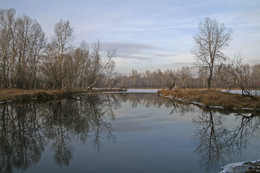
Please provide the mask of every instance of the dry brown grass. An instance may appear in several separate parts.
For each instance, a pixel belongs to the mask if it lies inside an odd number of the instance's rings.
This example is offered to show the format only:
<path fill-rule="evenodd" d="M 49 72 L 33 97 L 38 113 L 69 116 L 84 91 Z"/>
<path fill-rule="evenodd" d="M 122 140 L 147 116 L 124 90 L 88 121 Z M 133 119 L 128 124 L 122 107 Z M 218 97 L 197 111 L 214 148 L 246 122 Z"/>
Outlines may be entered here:
<path fill-rule="evenodd" d="M 100 92 L 105 91 L 103 90 L 94 90 L 74 89 L 69 89 L 71 90 L 65 89 L 53 90 L 47 89 L 49 90 L 39 89 L 32 89 L 28 90 L 18 89 L 10 89 L 0 88 L 0 102 L 4 102 L 13 101 L 17 102 L 30 101 L 35 98 L 37 100 L 43 101 L 45 100 L 61 98 L 68 97 L 74 94 L 85 92 Z M 104 90 L 106 91 L 117 91 L 120 89 L 111 89 L 113 90 Z"/>
<path fill-rule="evenodd" d="M 8 100 L 17 101 L 29 101 L 33 99 L 31 98 L 36 98 L 40 95 L 55 95 L 57 96 L 65 93 L 69 91 L 67 90 L 48 90 L 34 89 L 30 90 L 16 89 L 8 89 L 0 88 L 0 101 L 10 101 Z"/>
<path fill-rule="evenodd" d="M 172 96 L 176 98 L 182 99 L 189 102 L 197 102 L 201 103 L 207 107 L 217 106 L 221 106 L 225 109 L 234 109 L 234 108 L 238 109 L 249 108 L 256 109 L 260 109 L 260 97 L 255 97 L 254 99 L 249 97 L 245 97 L 241 96 L 241 95 L 228 93 L 215 90 L 208 90 L 188 89 L 178 89 L 176 90 L 170 90 L 172 91 L 164 90 L 160 91 L 159 95 L 160 94 L 167 96 Z"/>
<path fill-rule="evenodd" d="M 25 95 L 29 95 L 33 96 L 37 95 L 37 94 L 42 92 L 51 94 L 54 93 L 61 93 L 67 91 L 65 90 L 48 90 L 34 89 L 30 90 L 16 89 L 10 89 L 0 88 L 0 100 L 8 99 L 12 99 L 16 97 L 15 96 Z"/>

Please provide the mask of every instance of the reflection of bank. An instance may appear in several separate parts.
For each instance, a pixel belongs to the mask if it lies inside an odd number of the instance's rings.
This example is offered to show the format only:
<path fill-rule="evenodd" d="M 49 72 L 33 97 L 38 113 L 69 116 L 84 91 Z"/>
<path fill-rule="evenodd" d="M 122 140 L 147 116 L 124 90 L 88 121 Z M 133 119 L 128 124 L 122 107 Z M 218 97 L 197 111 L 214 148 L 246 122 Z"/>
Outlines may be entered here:
<path fill-rule="evenodd" d="M 260 117 L 258 113 L 254 113 L 246 114 L 238 113 L 234 114 L 235 116 L 232 120 L 232 125 L 227 124 L 227 117 L 233 114 L 226 115 L 220 114 L 210 110 L 206 111 L 202 111 L 200 116 L 193 120 L 196 127 L 196 130 L 193 136 L 196 146 L 195 152 L 199 154 L 201 159 L 200 162 L 201 166 L 205 168 L 208 173 L 210 170 L 219 168 L 228 162 L 241 158 L 242 152 L 250 142 L 254 135 L 259 134 L 260 130 Z"/>
<path fill-rule="evenodd" d="M 132 107 L 132 108 L 136 108 L 139 105 L 143 105 L 148 108 L 151 107 L 155 107 L 159 108 L 167 103 L 171 102 L 170 100 L 166 101 L 162 99 L 155 99 L 158 97 L 156 93 L 148 93 L 150 94 L 139 92 L 141 93 L 136 93 L 130 94 L 132 93 L 124 94 L 117 94 L 117 97 L 123 102 L 130 102 Z"/>
<path fill-rule="evenodd" d="M 68 166 L 73 156 L 73 146 L 70 145 L 71 141 L 76 138 L 81 140 L 82 143 L 88 142 L 92 143 L 93 147 L 99 152 L 103 146 L 101 144 L 103 139 L 114 141 L 115 139 L 111 125 L 104 116 L 107 115 L 113 115 L 113 111 L 119 103 L 115 97 L 106 96 L 102 97 L 95 95 L 90 95 L 79 101 L 71 100 L 64 100 L 56 102 L 52 102 L 45 104 L 29 104 L 14 106 L 5 106 L 0 109 L 1 114 L 0 119 L 0 172 L 13 172 L 13 169 L 22 170 L 26 170 L 31 166 L 36 165 L 40 160 L 42 154 L 49 141 L 51 144 L 55 163 L 61 167 L 64 166 Z"/>

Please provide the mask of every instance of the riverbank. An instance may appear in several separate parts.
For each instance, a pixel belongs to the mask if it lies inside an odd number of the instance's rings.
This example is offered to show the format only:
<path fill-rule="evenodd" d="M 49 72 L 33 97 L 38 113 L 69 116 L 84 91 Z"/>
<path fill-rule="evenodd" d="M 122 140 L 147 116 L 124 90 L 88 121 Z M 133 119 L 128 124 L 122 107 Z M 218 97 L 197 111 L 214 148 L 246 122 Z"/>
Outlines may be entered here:
<path fill-rule="evenodd" d="M 260 108 L 260 98 L 259 96 L 253 97 L 255 98 L 247 97 L 243 97 L 242 95 L 229 93 L 216 90 L 208 90 L 188 89 L 178 89 L 174 90 L 164 90 L 158 91 L 158 94 L 163 95 L 161 96 L 169 97 L 173 99 L 179 100 L 187 102 L 201 106 L 224 109 L 230 110 L 234 109 L 241 110 L 259 110 Z"/>
<path fill-rule="evenodd" d="M 45 101 L 53 99 L 70 98 L 71 96 L 71 98 L 75 95 L 80 94 L 94 92 L 114 91 L 123 91 L 120 89 L 97 89 L 93 90 L 77 89 L 72 89 L 70 90 L 66 89 L 52 90 L 54 89 L 49 90 L 39 89 L 31 89 L 27 90 L 19 89 L 10 89 L 0 88 L 0 104 L 10 103 L 15 102 L 29 102 L 34 100 L 39 101 Z"/>

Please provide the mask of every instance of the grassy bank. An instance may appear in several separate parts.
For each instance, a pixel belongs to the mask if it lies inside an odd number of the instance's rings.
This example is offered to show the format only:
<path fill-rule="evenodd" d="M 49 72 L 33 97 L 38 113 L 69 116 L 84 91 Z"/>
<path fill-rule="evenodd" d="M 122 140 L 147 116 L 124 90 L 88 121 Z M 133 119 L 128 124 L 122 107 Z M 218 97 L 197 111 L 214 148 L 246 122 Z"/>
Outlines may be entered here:
<path fill-rule="evenodd" d="M 44 101 L 54 99 L 66 98 L 71 97 L 76 94 L 86 93 L 91 92 L 113 91 L 118 91 L 118 89 L 106 90 L 105 89 L 99 90 L 93 90 L 75 89 L 69 90 L 65 89 L 55 90 L 51 90 L 33 89 L 29 90 L 17 89 L 8 89 L 0 88 L 0 103 L 19 102 L 28 102 L 34 100 L 40 101 Z"/>
<path fill-rule="evenodd" d="M 254 98 L 248 97 L 244 97 L 241 95 L 237 94 L 233 94 L 215 90 L 208 90 L 188 89 L 179 89 L 175 90 L 165 90 L 159 91 L 159 94 L 165 96 L 169 96 L 173 98 L 196 104 L 202 105 L 206 107 L 216 107 L 226 109 L 239 109 L 237 110 L 250 108 L 251 109 L 260 109 L 260 98 L 259 96 Z"/>

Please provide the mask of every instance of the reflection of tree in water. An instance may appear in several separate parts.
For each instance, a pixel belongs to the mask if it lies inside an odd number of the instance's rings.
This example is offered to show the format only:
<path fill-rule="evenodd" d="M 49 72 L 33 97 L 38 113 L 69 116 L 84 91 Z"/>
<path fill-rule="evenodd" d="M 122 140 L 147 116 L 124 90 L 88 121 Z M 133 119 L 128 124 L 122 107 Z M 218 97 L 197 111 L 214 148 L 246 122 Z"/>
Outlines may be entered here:
<path fill-rule="evenodd" d="M 163 106 L 164 106 L 167 108 L 171 108 L 170 115 L 178 113 L 178 115 L 183 115 L 184 113 L 192 111 L 194 107 L 188 104 L 176 100 L 172 100 L 168 98 L 160 97 L 160 99 L 158 99 L 158 95 L 156 94 L 145 94 L 139 93 L 141 94 L 127 94 L 129 95 L 123 94 L 118 94 L 118 97 L 124 102 L 130 102 L 133 108 L 137 107 L 139 105 L 143 105 L 147 107 L 147 108 L 151 107 L 155 107 L 160 108 Z"/>
<path fill-rule="evenodd" d="M 196 143 L 196 148 L 195 152 L 199 154 L 201 158 L 201 163 L 208 173 L 214 168 L 220 168 L 224 163 L 228 161 L 227 159 L 231 159 L 237 156 L 241 156 L 242 150 L 249 144 L 251 139 L 254 135 L 259 134 L 260 120 L 259 115 L 252 113 L 248 115 L 240 113 L 235 114 L 236 118 L 232 125 L 225 125 L 226 118 L 225 116 L 209 110 L 210 111 L 203 111 L 199 117 L 193 121 L 196 126 L 196 130 L 193 138 Z"/>
<path fill-rule="evenodd" d="M 105 137 L 113 142 L 115 141 L 115 137 L 112 132 L 112 128 L 110 123 L 108 123 L 106 119 L 102 118 L 105 113 L 112 116 L 110 118 L 114 119 L 113 107 L 115 109 L 120 104 L 115 97 L 110 97 L 112 96 L 107 95 L 103 97 L 100 97 L 96 95 L 91 96 L 93 97 L 89 97 L 85 100 L 87 104 L 85 104 L 85 110 L 91 110 L 87 112 L 86 116 L 90 118 L 89 122 L 91 123 L 91 132 L 89 138 L 92 138 L 93 142 L 93 147 L 97 149 L 98 153 L 100 151 L 101 147 L 101 139 Z"/>
<path fill-rule="evenodd" d="M 172 100 L 166 104 L 167 109 L 168 108 L 172 108 L 171 113 L 170 111 L 170 115 L 177 114 L 183 116 L 185 113 L 194 111 L 194 106 L 184 102 L 181 102 L 177 100 Z"/>
<path fill-rule="evenodd" d="M 53 153 L 54 162 L 61 167 L 69 165 L 74 153 L 71 141 L 75 140 L 79 140 L 83 143 L 90 143 L 94 149 L 98 152 L 102 149 L 102 141 L 105 139 L 111 141 L 115 141 L 115 137 L 110 123 L 115 117 L 114 111 L 121 107 L 121 101 L 132 103 L 132 107 L 136 107 L 140 104 L 149 107 L 155 107 L 160 108 L 164 106 L 168 108 L 172 108 L 171 114 L 177 113 L 194 112 L 194 107 L 185 105 L 166 99 L 157 99 L 158 96 L 154 94 L 133 94 L 127 95 L 121 94 L 115 95 L 110 94 L 106 95 L 86 95 L 80 100 L 64 100 L 42 104 L 21 105 L 0 107 L 0 172 L 12 172 L 14 168 L 21 170 L 25 170 L 38 163 L 45 147 L 49 142 Z M 208 172 L 215 166 L 219 167 L 234 153 L 241 153 L 243 149 L 247 146 L 253 136 L 259 133 L 260 120 L 259 113 L 244 114 L 240 113 L 236 113 L 236 120 L 232 126 L 226 124 L 226 119 L 228 116 L 222 115 L 212 111 L 203 111 L 199 117 L 193 121 L 197 128 L 193 138 L 196 143 L 196 152 L 200 155 L 202 164 Z"/>
<path fill-rule="evenodd" d="M 38 120 L 36 111 L 37 107 L 34 105 L 30 106 L 27 105 L 23 106 L 15 106 L 17 107 L 6 106 L 2 109 L 0 122 L 1 126 L 0 137 L 0 172 L 12 172 L 13 168 L 24 170 L 28 169 L 32 165 L 36 164 L 41 159 L 41 154 L 44 150 L 45 140 L 40 130 L 40 125 Z"/>
<path fill-rule="evenodd" d="M 101 147 L 101 141 L 105 136 L 109 140 L 115 141 L 115 137 L 113 135 L 111 125 L 105 115 L 109 115 L 114 116 L 113 110 L 119 107 L 120 103 L 115 97 L 105 96 L 90 95 L 79 101 L 71 100 L 64 100 L 57 102 L 52 102 L 44 104 L 37 104 L 13 106 L 5 106 L 0 109 L 1 113 L 0 118 L 0 165 L 0 172 L 12 172 L 14 168 L 16 169 L 25 170 L 39 162 L 43 151 L 48 142 L 51 142 L 51 146 L 54 153 L 54 161 L 61 167 L 64 165 L 68 166 L 70 161 L 73 157 L 73 146 L 70 145 L 71 140 L 76 139 L 80 139 L 82 143 L 91 142 L 97 151 L 100 151 Z"/>
<path fill-rule="evenodd" d="M 160 107 L 164 105 L 165 105 L 170 102 L 172 102 L 171 100 L 167 99 L 163 99 L 163 96 L 162 99 L 158 99 L 158 95 L 156 94 L 146 94 L 140 93 L 138 94 L 119 94 L 117 95 L 120 100 L 122 100 L 122 102 L 129 102 L 131 103 L 133 108 L 137 107 L 139 105 L 143 105 L 147 107 L 147 108 L 152 107 L 162 108 Z"/>

